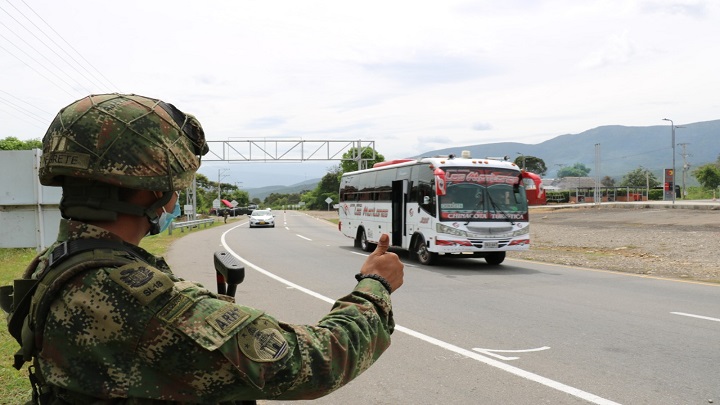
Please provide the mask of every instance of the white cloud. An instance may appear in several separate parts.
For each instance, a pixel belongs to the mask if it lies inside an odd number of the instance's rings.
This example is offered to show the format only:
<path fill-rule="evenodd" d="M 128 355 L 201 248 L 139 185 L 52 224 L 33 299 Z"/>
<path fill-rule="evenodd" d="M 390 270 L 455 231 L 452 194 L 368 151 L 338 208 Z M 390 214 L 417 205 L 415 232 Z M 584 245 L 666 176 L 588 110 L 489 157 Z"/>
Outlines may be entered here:
<path fill-rule="evenodd" d="M 709 1 L 640 1 L 608 0 L 581 2 L 567 0 L 484 2 L 449 0 L 441 2 L 393 1 L 340 2 L 327 0 L 221 1 L 212 2 L 127 0 L 123 2 L 29 0 L 15 4 L 24 16 L 3 2 L 0 29 L 0 137 L 38 138 L 60 108 L 90 92 L 123 91 L 161 98 L 199 117 L 210 139 L 303 137 L 376 141 L 377 149 L 388 158 L 412 156 L 437 147 L 506 141 L 536 143 L 561 134 L 576 133 L 601 125 L 658 125 L 661 117 L 669 116 L 681 123 L 718 119 L 720 83 L 713 79 L 720 66 L 720 5 Z M 22 28 L 8 13 L 24 23 L 38 38 Z M 30 116 L 14 105 L 32 105 Z M 37 63 L 13 46 L 21 46 Z M 33 20 L 42 31 L 27 22 L 24 15 Z M 52 30 L 33 14 L 37 12 Z M 65 51 L 81 62 L 74 63 Z"/>

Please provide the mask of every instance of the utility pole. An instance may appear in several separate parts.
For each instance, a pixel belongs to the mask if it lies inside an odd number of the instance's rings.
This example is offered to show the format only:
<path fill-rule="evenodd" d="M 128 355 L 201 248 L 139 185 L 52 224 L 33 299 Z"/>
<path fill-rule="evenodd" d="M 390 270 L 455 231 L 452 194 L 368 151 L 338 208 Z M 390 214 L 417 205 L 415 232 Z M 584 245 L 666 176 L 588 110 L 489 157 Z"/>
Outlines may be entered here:
<path fill-rule="evenodd" d="M 600 143 L 595 143 L 595 169 L 596 175 L 594 193 L 594 204 L 599 205 L 602 201 L 601 181 L 601 147 Z"/>
<path fill-rule="evenodd" d="M 672 183 L 671 187 L 672 199 L 672 203 L 674 206 L 676 199 L 675 186 L 676 182 L 675 163 L 675 154 L 676 156 L 675 147 L 676 147 L 675 140 L 675 128 L 685 128 L 682 126 L 676 126 L 672 120 L 667 118 L 663 118 L 662 120 L 671 122 L 671 136 L 672 158 Z"/>
<path fill-rule="evenodd" d="M 687 161 L 687 157 L 692 156 L 686 153 L 686 146 L 690 143 L 678 143 L 678 145 L 682 147 L 682 151 L 681 155 L 683 159 L 682 185 L 682 197 L 684 200 L 687 196 L 686 185 L 686 176 L 688 171 L 691 166 Z"/>
<path fill-rule="evenodd" d="M 223 174 L 226 172 L 230 170 L 231 169 L 224 169 L 220 168 L 222 169 L 218 169 L 218 201 L 222 200 L 221 199 L 221 187 L 220 185 L 223 178 L 229 177 L 230 176 Z"/>

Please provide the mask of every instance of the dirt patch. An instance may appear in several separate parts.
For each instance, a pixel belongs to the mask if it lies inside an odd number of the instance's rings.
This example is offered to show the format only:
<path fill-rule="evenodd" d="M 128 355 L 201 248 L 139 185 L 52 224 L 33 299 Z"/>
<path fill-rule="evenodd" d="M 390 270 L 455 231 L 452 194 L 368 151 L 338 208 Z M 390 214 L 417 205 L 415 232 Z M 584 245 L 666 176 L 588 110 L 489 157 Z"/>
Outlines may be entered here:
<path fill-rule="evenodd" d="M 663 277 L 689 279 L 701 281 L 720 282 L 720 211 L 658 208 L 641 208 L 635 209 L 594 207 L 552 210 L 548 209 L 535 209 L 531 211 L 531 250 L 526 252 L 510 252 L 509 257 L 553 263 L 619 271 Z"/>

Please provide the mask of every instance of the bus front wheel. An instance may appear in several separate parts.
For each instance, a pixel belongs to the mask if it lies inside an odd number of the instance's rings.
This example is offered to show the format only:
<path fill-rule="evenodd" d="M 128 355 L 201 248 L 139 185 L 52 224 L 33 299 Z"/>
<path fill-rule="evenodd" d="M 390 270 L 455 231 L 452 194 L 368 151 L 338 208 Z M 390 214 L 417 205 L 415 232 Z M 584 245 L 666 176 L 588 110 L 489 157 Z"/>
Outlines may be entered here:
<path fill-rule="evenodd" d="M 370 252 L 374 251 L 375 247 L 375 244 L 368 241 L 367 238 L 365 231 L 361 228 L 359 231 L 358 235 L 358 239 L 359 245 L 362 250 L 366 252 Z"/>
<path fill-rule="evenodd" d="M 491 253 L 488 253 L 485 257 L 485 261 L 490 265 L 497 265 L 501 264 L 504 260 L 506 256 L 506 252 L 495 252 Z"/>
<path fill-rule="evenodd" d="M 425 242 L 423 238 L 418 238 L 416 246 L 416 252 L 418 260 L 421 264 L 426 265 L 430 265 L 435 261 L 437 254 L 429 251 Z"/>

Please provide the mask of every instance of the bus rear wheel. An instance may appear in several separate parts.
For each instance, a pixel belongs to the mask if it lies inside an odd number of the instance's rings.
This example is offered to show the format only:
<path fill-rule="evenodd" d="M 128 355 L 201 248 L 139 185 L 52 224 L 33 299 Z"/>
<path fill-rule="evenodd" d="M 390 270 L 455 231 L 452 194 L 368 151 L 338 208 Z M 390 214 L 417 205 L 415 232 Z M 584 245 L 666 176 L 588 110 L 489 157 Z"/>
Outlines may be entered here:
<path fill-rule="evenodd" d="M 506 256 L 506 252 L 492 252 L 494 253 L 489 253 L 484 257 L 487 264 L 492 265 L 497 265 L 501 264 L 504 260 Z"/>
<path fill-rule="evenodd" d="M 430 265 L 436 260 L 437 254 L 429 251 L 425 242 L 423 238 L 418 238 L 416 245 L 416 254 L 419 262 L 424 265 Z"/>
<path fill-rule="evenodd" d="M 367 238 L 365 231 L 361 228 L 359 231 L 358 235 L 358 239 L 359 245 L 362 250 L 366 252 L 370 252 L 374 251 L 375 247 L 375 244 L 368 241 Z"/>

